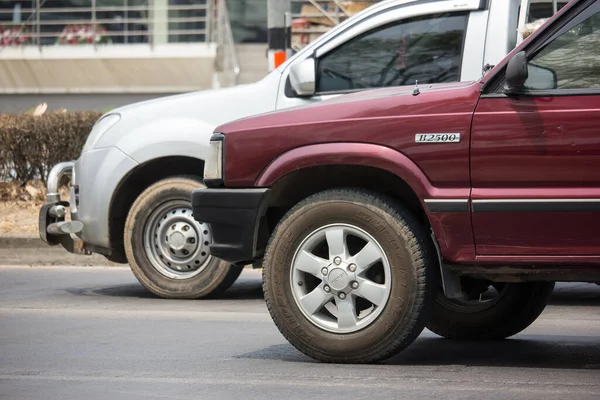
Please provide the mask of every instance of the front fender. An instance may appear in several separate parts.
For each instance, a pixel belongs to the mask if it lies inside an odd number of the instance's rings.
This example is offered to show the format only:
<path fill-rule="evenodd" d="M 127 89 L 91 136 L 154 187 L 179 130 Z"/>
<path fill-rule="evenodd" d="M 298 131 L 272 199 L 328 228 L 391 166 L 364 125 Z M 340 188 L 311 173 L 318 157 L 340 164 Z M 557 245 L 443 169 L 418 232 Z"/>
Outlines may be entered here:
<path fill-rule="evenodd" d="M 153 160 L 173 156 L 194 158 L 204 160 L 207 154 L 209 142 L 214 127 L 196 119 L 176 118 L 166 118 L 152 121 L 135 127 L 130 124 L 118 124 L 115 130 L 110 130 L 98 143 L 95 149 L 82 154 L 76 166 L 77 177 L 80 188 L 81 204 L 78 211 L 78 219 L 82 221 L 86 227 L 81 238 L 88 243 L 99 247 L 110 248 L 110 208 L 118 188 L 137 167 Z"/>
<path fill-rule="evenodd" d="M 470 213 L 467 208 L 459 211 L 453 210 L 442 211 L 429 209 L 425 200 L 441 201 L 446 200 L 464 200 L 466 205 L 470 195 L 470 187 L 440 188 L 433 186 L 424 172 L 407 156 L 393 149 L 383 146 L 364 143 L 327 143 L 307 146 L 294 149 L 281 155 L 267 166 L 259 176 L 255 184 L 256 187 L 270 187 L 283 176 L 297 170 L 310 167 L 328 165 L 354 165 L 374 167 L 387 171 L 397 176 L 409 185 L 417 196 L 429 220 L 444 259 L 453 262 L 467 262 L 475 259 L 475 252 L 471 226 Z"/>
<path fill-rule="evenodd" d="M 326 165 L 355 165 L 375 167 L 390 172 L 405 181 L 413 190 L 420 200 L 432 198 L 469 198 L 469 188 L 437 188 L 433 186 L 425 174 L 410 158 L 395 150 L 384 146 L 364 143 L 327 143 L 306 146 L 294 149 L 282 154 L 267 166 L 257 179 L 255 186 L 260 187 L 270 187 L 278 180 L 285 175 L 296 170 L 310 167 Z"/>
<path fill-rule="evenodd" d="M 117 138 L 111 137 L 117 141 L 113 145 L 140 164 L 159 158 L 173 156 L 185 156 L 202 160 L 206 158 L 209 147 L 209 141 L 215 127 L 213 124 L 196 119 L 180 117 L 176 118 L 161 118 L 136 127 L 118 126 L 128 133 Z M 98 145 L 103 145 L 102 140 Z"/>
<path fill-rule="evenodd" d="M 79 198 L 76 202 L 74 198 L 70 198 L 72 218 L 84 223 L 84 229 L 80 234 L 81 239 L 90 245 L 110 249 L 109 230 L 110 204 L 113 194 L 124 176 L 137 167 L 137 163 L 117 148 L 113 147 L 104 148 L 91 150 L 82 154 L 75 164 L 73 178 L 73 184 L 79 188 Z"/>

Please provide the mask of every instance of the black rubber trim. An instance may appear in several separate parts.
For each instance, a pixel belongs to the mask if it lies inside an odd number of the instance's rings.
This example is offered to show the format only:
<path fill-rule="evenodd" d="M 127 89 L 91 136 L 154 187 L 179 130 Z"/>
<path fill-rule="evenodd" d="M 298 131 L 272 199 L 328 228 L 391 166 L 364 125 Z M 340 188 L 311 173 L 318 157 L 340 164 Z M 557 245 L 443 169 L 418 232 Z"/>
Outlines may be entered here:
<path fill-rule="evenodd" d="M 541 97 L 563 97 L 568 96 L 572 97 L 581 96 L 595 96 L 600 95 L 600 89 L 594 88 L 588 89 L 562 89 L 542 90 L 528 91 L 509 96 L 503 93 L 498 93 L 482 94 L 481 98 L 493 99 L 498 98 L 507 99 L 505 98 L 518 99 Z"/>
<path fill-rule="evenodd" d="M 221 133 L 213 133 L 211 136 L 210 141 L 215 141 L 219 140 L 223 141 L 225 137 L 226 136 Z"/>
<path fill-rule="evenodd" d="M 205 178 L 204 183 L 208 188 L 219 188 L 223 187 L 224 184 L 222 179 L 206 179 Z"/>
<path fill-rule="evenodd" d="M 296 93 L 294 91 L 292 87 L 290 79 L 290 75 L 288 73 L 288 75 L 285 82 L 284 90 L 284 94 L 287 98 L 291 98 L 298 97 Z"/>
<path fill-rule="evenodd" d="M 561 213 L 568 212 L 600 212 L 600 198 L 599 200 L 573 201 L 566 200 L 556 201 L 539 200 L 529 201 L 481 201 L 473 200 L 473 212 L 557 212 Z"/>
<path fill-rule="evenodd" d="M 450 200 L 446 201 L 442 200 L 431 201 L 425 200 L 426 207 L 430 213 L 466 212 L 469 212 L 469 207 L 468 200 L 460 200 L 462 201 Z"/>
<path fill-rule="evenodd" d="M 211 226 L 213 242 L 210 248 L 211 254 L 218 258 L 234 264 L 249 264 L 261 256 L 263 250 L 258 238 L 261 219 L 265 215 L 268 205 L 268 194 L 270 189 L 264 188 L 256 189 L 197 189 L 192 192 L 192 207 L 195 220 L 207 223 Z"/>

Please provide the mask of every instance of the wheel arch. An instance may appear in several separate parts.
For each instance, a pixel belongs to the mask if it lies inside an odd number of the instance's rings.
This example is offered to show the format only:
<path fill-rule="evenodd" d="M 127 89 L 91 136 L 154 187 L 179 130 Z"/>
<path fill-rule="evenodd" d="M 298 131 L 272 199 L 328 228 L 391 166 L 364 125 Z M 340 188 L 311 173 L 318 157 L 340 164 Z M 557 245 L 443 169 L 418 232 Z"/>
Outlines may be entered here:
<path fill-rule="evenodd" d="M 407 156 L 397 150 L 380 145 L 365 143 L 327 143 L 296 148 L 281 155 L 267 166 L 258 177 L 254 186 L 259 187 L 271 187 L 274 201 L 279 204 L 276 211 L 270 210 L 266 217 L 266 221 L 261 221 L 259 233 L 261 238 L 268 234 L 282 216 L 289 205 L 289 193 L 293 193 L 292 198 L 298 201 L 318 191 L 344 186 L 367 189 L 380 194 L 389 196 L 400 202 L 416 215 L 422 223 L 432 230 L 439 245 L 441 254 L 449 260 L 457 262 L 474 259 L 474 243 L 469 212 L 430 212 L 425 203 L 426 199 L 444 200 L 461 199 L 468 201 L 470 194 L 470 187 L 435 187 L 421 168 Z M 309 185 L 297 184 L 306 180 L 311 180 Z"/>
<path fill-rule="evenodd" d="M 255 186 L 261 187 L 270 186 L 286 175 L 295 171 L 309 167 L 344 165 L 350 165 L 366 167 L 373 167 L 379 170 L 386 171 L 398 177 L 408 185 L 416 195 L 422 198 L 434 196 L 436 191 L 426 175 L 410 158 L 394 149 L 380 145 L 365 143 L 327 143 L 306 146 L 294 149 L 282 154 L 268 165 L 257 179 Z"/>
<path fill-rule="evenodd" d="M 312 195 L 325 190 L 337 188 L 354 188 L 365 189 L 381 195 L 390 197 L 400 202 L 412 212 L 423 225 L 430 226 L 427 215 L 415 191 L 401 178 L 386 170 L 371 166 L 351 164 L 332 164 L 307 167 L 293 171 L 281 177 L 273 183 L 269 196 L 269 207 L 265 216 L 262 220 L 259 229 L 263 238 L 268 237 L 282 217 L 297 203 Z"/>
<path fill-rule="evenodd" d="M 126 219 L 130 209 L 137 197 L 146 189 L 153 184 L 163 179 L 178 176 L 193 176 L 202 177 L 204 168 L 204 160 L 186 156 L 166 156 L 151 160 L 139 165 L 122 178 L 111 198 L 109 210 L 109 237 L 111 248 L 115 252 L 117 257 L 124 257 L 123 234 Z"/>

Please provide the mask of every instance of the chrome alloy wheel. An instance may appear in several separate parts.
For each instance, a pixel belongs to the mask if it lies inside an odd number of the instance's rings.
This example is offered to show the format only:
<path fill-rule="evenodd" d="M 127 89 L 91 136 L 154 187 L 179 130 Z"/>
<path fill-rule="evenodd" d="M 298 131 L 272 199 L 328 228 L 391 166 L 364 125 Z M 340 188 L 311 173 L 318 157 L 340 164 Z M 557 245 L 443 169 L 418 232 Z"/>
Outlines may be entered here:
<path fill-rule="evenodd" d="M 296 251 L 292 261 L 290 277 L 295 302 L 304 315 L 315 325 L 327 331 L 337 333 L 351 333 L 363 329 L 373 323 L 383 310 L 390 296 L 391 282 L 391 269 L 388 259 L 379 243 L 367 232 L 355 226 L 344 224 L 332 224 L 320 228 L 312 232 L 305 238 Z"/>
<path fill-rule="evenodd" d="M 144 231 L 144 246 L 147 255 L 155 269 L 164 276 L 174 279 L 188 279 L 197 275 L 204 270 L 211 260 L 209 249 L 212 239 L 210 228 L 208 224 L 199 223 L 194 220 L 192 210 L 189 203 L 179 201 L 165 203 L 151 214 Z"/>

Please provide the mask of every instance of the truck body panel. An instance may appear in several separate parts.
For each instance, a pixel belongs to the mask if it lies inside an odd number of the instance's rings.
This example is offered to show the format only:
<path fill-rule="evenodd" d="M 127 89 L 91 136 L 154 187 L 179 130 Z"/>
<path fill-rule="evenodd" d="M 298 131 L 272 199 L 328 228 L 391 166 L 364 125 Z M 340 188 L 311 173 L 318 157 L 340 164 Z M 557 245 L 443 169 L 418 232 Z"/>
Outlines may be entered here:
<path fill-rule="evenodd" d="M 600 238 L 595 227 L 600 223 L 600 141 L 595 127 L 600 124 L 600 97 L 583 94 L 526 98 L 481 98 L 473 122 L 471 159 L 473 194 L 473 224 L 478 255 L 552 255 L 563 256 L 600 254 Z"/>
<path fill-rule="evenodd" d="M 468 148 L 471 120 L 481 86 L 477 83 L 453 83 L 455 84 L 425 85 L 419 88 L 420 94 L 413 97 L 414 87 L 381 89 L 344 96 L 316 107 L 285 110 L 219 126 L 215 131 L 226 134 L 231 140 L 225 140 L 227 162 L 225 169 L 226 184 L 231 187 L 246 187 L 255 184 L 259 174 L 267 167 L 269 162 L 290 149 L 318 143 L 338 143 L 337 149 L 343 153 L 344 143 L 369 143 L 382 144 L 405 155 L 421 168 L 434 188 L 469 188 Z M 415 143 L 416 134 L 426 134 L 432 132 L 446 132 L 460 135 L 460 142 L 451 145 L 436 143 Z M 350 129 L 340 121 L 350 122 L 354 128 Z"/>
<path fill-rule="evenodd" d="M 314 105 L 288 109 L 227 123 L 216 128 L 216 132 L 223 134 L 223 185 L 228 188 L 272 187 L 288 174 L 307 168 L 326 165 L 360 165 L 381 168 L 401 178 L 416 194 L 426 214 L 445 261 L 451 263 L 470 264 L 474 263 L 495 264 L 534 261 L 541 264 L 564 263 L 569 256 L 574 264 L 592 262 L 600 255 L 600 236 L 595 228 L 600 222 L 600 140 L 595 129 L 600 122 L 598 90 L 593 87 L 594 49 L 577 64 L 585 73 L 563 71 L 554 85 L 580 85 L 581 89 L 558 89 L 511 95 L 489 84 L 505 70 L 506 60 L 478 82 L 464 82 L 369 90 L 336 98 Z M 569 5 L 552 22 L 556 28 L 545 36 L 533 35 L 510 53 L 508 59 L 525 49 L 537 48 L 563 34 L 568 36 L 553 51 L 572 51 L 572 58 L 582 46 L 592 46 L 597 35 L 584 30 L 596 23 L 592 17 L 596 6 L 573 23 L 569 19 Z M 426 142 L 420 135 L 442 138 L 439 142 Z M 583 21 L 589 24 L 571 31 Z"/>

